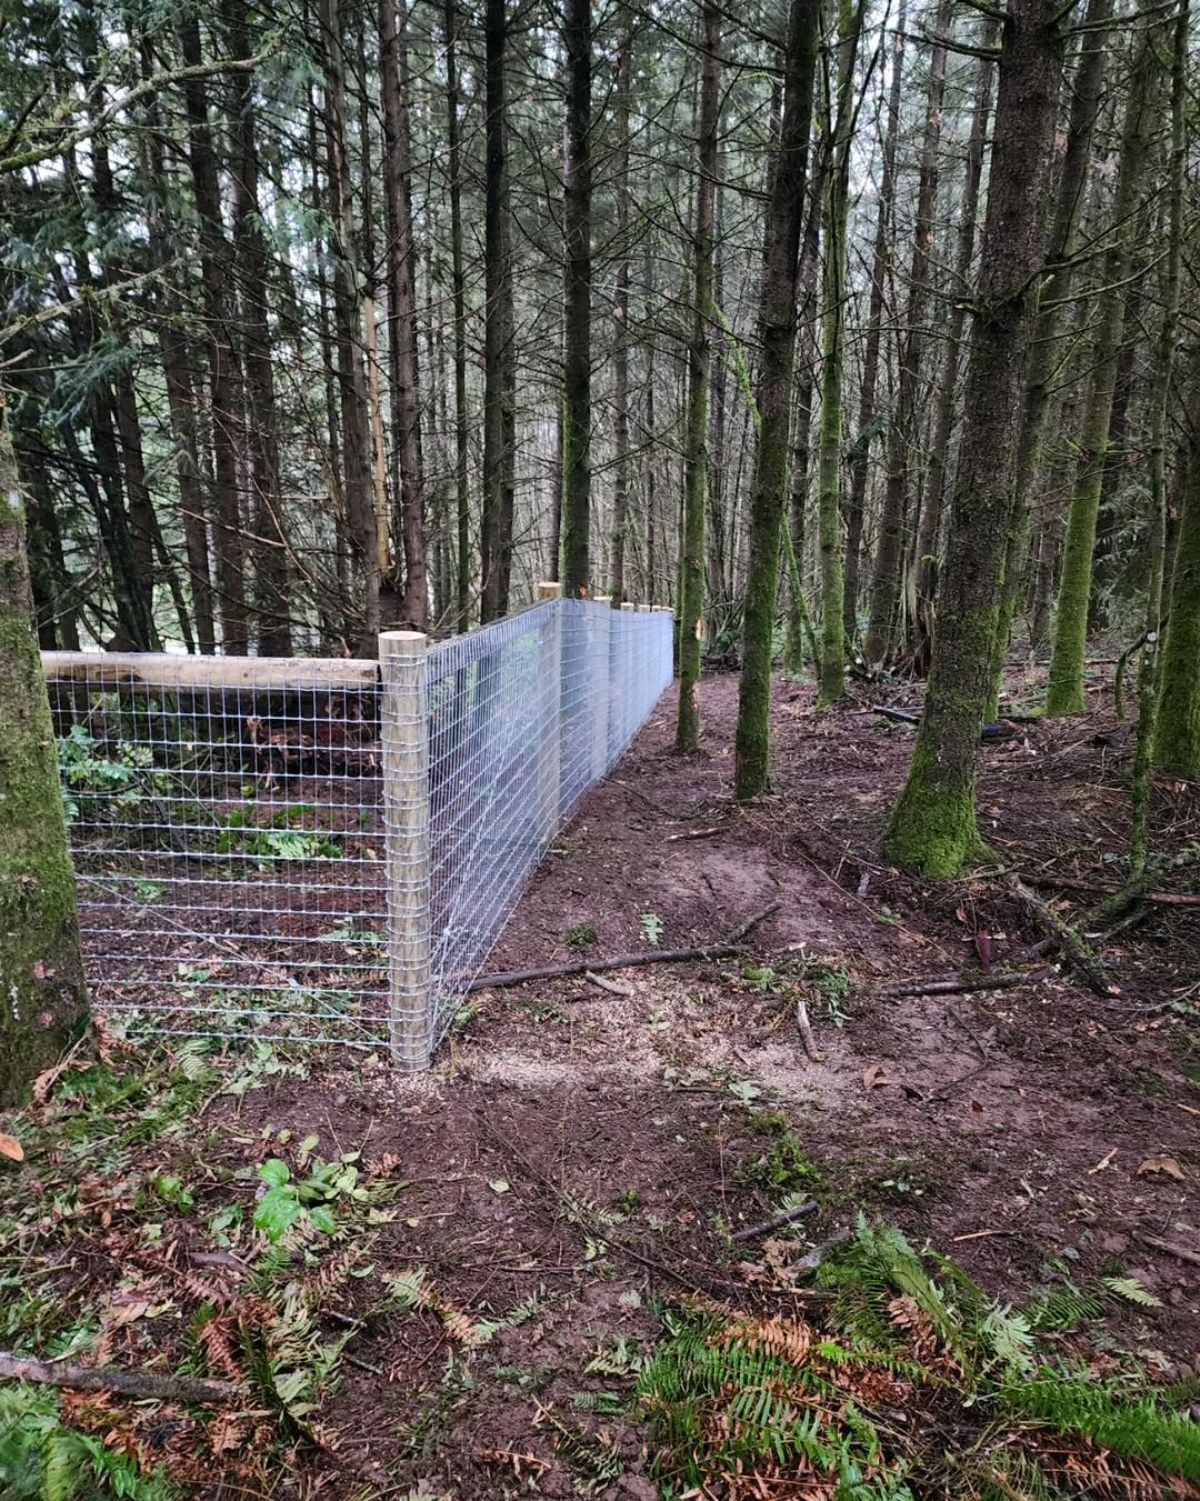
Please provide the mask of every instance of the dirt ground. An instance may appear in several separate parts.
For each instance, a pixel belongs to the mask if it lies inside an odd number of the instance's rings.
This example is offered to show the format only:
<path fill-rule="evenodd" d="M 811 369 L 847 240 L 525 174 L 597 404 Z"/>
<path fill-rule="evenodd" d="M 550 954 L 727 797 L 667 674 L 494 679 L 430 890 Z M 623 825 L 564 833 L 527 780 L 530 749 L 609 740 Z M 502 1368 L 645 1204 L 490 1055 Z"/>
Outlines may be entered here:
<path fill-rule="evenodd" d="M 341 1325 L 370 1306 L 380 1275 L 421 1268 L 427 1294 L 412 1312 L 367 1319 L 355 1331 L 338 1390 L 319 1416 L 329 1447 L 279 1494 L 443 1496 L 463 1501 L 524 1493 L 654 1498 L 642 1435 L 620 1406 L 661 1325 L 662 1299 L 692 1290 L 742 1306 L 796 1304 L 776 1241 L 733 1237 L 778 1209 L 778 1184 L 763 1180 L 764 1132 L 792 1126 L 805 1154 L 795 1179 L 818 1203 L 802 1232 L 817 1243 L 868 1214 L 955 1258 L 989 1294 L 1021 1305 L 1040 1291 L 1119 1270 L 1137 1277 L 1162 1306 L 1114 1310 L 1090 1343 L 1117 1363 L 1129 1351 L 1174 1382 L 1200 1373 L 1200 1215 L 1194 1191 L 1200 1164 L 1200 906 L 1156 903 L 1149 920 L 1103 948 L 1113 993 L 1097 996 L 1053 964 L 1014 989 L 888 999 L 884 987 L 1007 963 L 1042 936 L 1006 889 L 1003 872 L 1017 869 L 1066 915 L 1096 898 L 1071 886 L 1118 882 L 1127 821 L 1128 734 L 1103 703 L 1089 718 L 1026 727 L 986 749 L 980 803 L 996 864 L 966 880 L 934 887 L 900 875 L 880 861 L 880 832 L 906 771 L 912 731 L 869 712 L 870 698 L 818 716 L 808 686 L 781 683 L 775 699 L 773 795 L 744 810 L 730 801 L 736 678 L 715 675 L 702 683 L 703 749 L 687 759 L 671 753 L 675 698 L 669 693 L 612 775 L 589 796 L 526 893 L 488 967 L 494 972 L 639 950 L 715 944 L 769 906 L 741 957 L 621 970 L 611 990 L 580 976 L 476 993 L 430 1075 L 404 1080 L 329 1054 L 302 1079 L 283 1075 L 235 1099 L 217 1098 L 205 1116 L 215 1160 L 255 1161 L 315 1132 L 323 1153 L 359 1151 L 366 1167 L 404 1180 L 397 1211 L 363 1242 L 370 1273 L 348 1286 L 339 1305 Z M 1166 783 L 1155 794 L 1156 847 L 1176 849 L 1200 838 L 1200 790 Z M 808 1056 L 795 1017 L 803 999 L 820 1059 Z M 884 701 L 913 705 L 918 691 L 896 684 Z M 1154 1247 L 1153 1240 L 1192 1250 L 1191 1262 Z M 1019 680 L 1012 693 L 1035 703 L 1035 682 Z"/>
<path fill-rule="evenodd" d="M 991 1293 L 1018 1301 L 1066 1276 L 1079 1283 L 1120 1263 L 1163 1301 L 1161 1310 L 1132 1311 L 1108 1331 L 1114 1345 L 1150 1355 L 1172 1379 L 1193 1374 L 1200 1340 L 1200 1277 L 1195 1266 L 1147 1246 L 1144 1235 L 1196 1248 L 1200 1029 L 1188 1002 L 1200 979 L 1200 909 L 1169 907 L 1107 954 L 1115 993 L 1101 999 L 1058 970 L 1004 992 L 888 1000 L 872 992 L 911 977 L 946 976 L 989 955 L 994 964 L 1039 938 L 995 876 L 931 888 L 887 870 L 878 857 L 880 828 L 905 772 L 912 735 L 857 706 L 818 717 L 808 688 L 782 685 L 776 699 L 774 795 L 743 811 L 729 799 L 736 679 L 718 676 L 703 683 L 704 749 L 687 760 L 672 755 L 673 697 L 667 696 L 613 775 L 591 794 L 524 897 L 490 966 L 497 971 L 646 948 L 648 927 L 667 948 L 714 943 L 771 903 L 778 907 L 753 930 L 753 966 L 739 959 L 621 971 L 622 996 L 576 978 L 479 993 L 433 1074 L 398 1087 L 337 1077 L 246 1102 L 254 1120 L 398 1156 L 415 1179 L 402 1232 L 383 1236 L 376 1259 L 425 1266 L 448 1301 L 478 1317 L 531 1303 L 533 1312 L 472 1360 L 469 1386 L 448 1375 L 445 1324 L 429 1315 L 356 1340 L 356 1353 L 390 1378 L 351 1369 L 328 1417 L 359 1477 L 427 1485 L 460 1501 L 498 1494 L 499 1477 L 533 1465 L 542 1495 L 571 1495 L 574 1479 L 558 1424 L 577 1425 L 579 1394 L 602 1392 L 606 1350 L 650 1348 L 655 1294 L 689 1285 L 743 1303 L 766 1278 L 753 1250 L 725 1239 L 773 1207 L 738 1167 L 762 1149 L 747 1122 L 766 1110 L 788 1116 L 814 1165 L 818 1214 L 805 1229 L 817 1241 L 865 1213 L 885 1216 L 954 1257 Z M 987 750 L 980 802 L 998 866 L 1095 882 L 1124 846 L 1126 735 L 1106 713 L 1032 729 Z M 1173 846 L 1200 834 L 1194 789 L 1159 788 L 1156 821 Z M 613 1432 L 627 1472 L 602 1495 L 651 1496 L 636 1431 Z M 795 995 L 805 995 L 822 1061 L 808 1058 L 794 1019 Z"/>

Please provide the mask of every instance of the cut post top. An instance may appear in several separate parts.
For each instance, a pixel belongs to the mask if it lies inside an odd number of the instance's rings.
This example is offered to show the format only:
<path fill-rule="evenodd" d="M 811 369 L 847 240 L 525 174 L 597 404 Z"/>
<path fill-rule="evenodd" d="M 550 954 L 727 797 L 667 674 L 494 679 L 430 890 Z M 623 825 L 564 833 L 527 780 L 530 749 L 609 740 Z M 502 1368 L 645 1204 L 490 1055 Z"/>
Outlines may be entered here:
<path fill-rule="evenodd" d="M 380 633 L 378 640 L 380 657 L 389 656 L 411 656 L 424 655 L 428 646 L 428 637 L 425 633 L 413 631 L 394 630 Z"/>
<path fill-rule="evenodd" d="M 537 586 L 538 600 L 549 600 L 562 598 L 563 588 L 561 582 L 553 581 L 540 581 Z"/>

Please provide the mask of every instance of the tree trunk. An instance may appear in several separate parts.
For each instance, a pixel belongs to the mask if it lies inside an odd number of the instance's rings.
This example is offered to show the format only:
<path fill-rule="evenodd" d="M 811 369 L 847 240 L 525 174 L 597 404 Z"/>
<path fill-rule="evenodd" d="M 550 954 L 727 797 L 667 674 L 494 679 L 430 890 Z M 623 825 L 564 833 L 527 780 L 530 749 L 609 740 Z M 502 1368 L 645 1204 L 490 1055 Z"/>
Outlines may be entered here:
<path fill-rule="evenodd" d="M 1137 881 L 1144 873 L 1150 851 L 1150 800 L 1159 708 L 1158 675 L 1166 534 L 1165 446 L 1181 300 L 1184 199 L 1187 151 L 1186 109 L 1190 11 L 1189 0 L 1179 0 L 1175 21 L 1171 65 L 1171 148 L 1168 163 L 1167 256 L 1163 279 L 1163 306 L 1156 346 L 1149 433 L 1150 503 L 1145 643 L 1140 657 L 1138 683 L 1139 717 L 1131 777 L 1132 798 L 1130 852 L 1130 878 Z M 1195 657 L 1191 660 L 1193 681 L 1197 678 Z"/>
<path fill-rule="evenodd" d="M 362 605 L 357 614 L 358 650 L 363 656 L 375 656 L 380 625 L 380 579 L 377 526 L 371 470 L 368 397 L 364 365 L 359 276 L 356 259 L 347 130 L 344 39 L 342 33 L 339 0 L 320 0 L 325 97 L 325 127 L 334 273 L 334 319 L 341 418 L 341 447 L 344 466 L 344 495 L 347 519 L 362 574 Z"/>
<path fill-rule="evenodd" d="M 466 295 L 463 251 L 461 133 L 457 54 L 459 15 L 456 0 L 444 0 L 447 133 L 451 231 L 451 271 L 454 329 L 455 473 L 457 544 L 456 573 L 457 630 L 466 632 L 470 623 L 471 551 L 469 474 L 469 420 L 467 406 Z"/>
<path fill-rule="evenodd" d="M 286 657 L 291 655 L 289 564 L 281 497 L 279 443 L 269 311 L 271 304 L 270 266 L 259 198 L 259 162 L 253 76 L 246 72 L 238 82 L 232 141 L 235 195 L 233 244 L 240 299 L 248 458 L 250 477 L 258 651 L 261 656 Z M 237 0 L 224 0 L 225 21 L 234 56 L 250 56 L 250 38 L 245 7 Z"/>
<path fill-rule="evenodd" d="M 823 322 L 822 333 L 821 417 L 818 444 L 818 511 L 822 606 L 820 704 L 827 706 L 845 697 L 844 571 L 841 526 L 841 491 L 843 428 L 842 395 L 845 351 L 845 314 L 847 271 L 847 232 L 854 70 L 863 7 L 848 0 L 837 0 L 838 26 L 836 100 L 826 99 L 829 128 L 829 156 L 824 224 L 825 240 L 822 273 Z"/>
<path fill-rule="evenodd" d="M 399 449 L 400 489 L 400 528 L 405 560 L 405 580 L 401 611 L 406 624 L 423 631 L 428 620 L 428 579 L 425 526 L 424 466 L 422 461 L 415 281 L 416 258 L 411 203 L 406 40 L 397 16 L 397 0 L 379 0 L 381 89 L 383 101 L 389 237 L 388 256 L 389 328 L 392 378 L 392 436 Z"/>
<path fill-rule="evenodd" d="M 1123 332 L 1127 279 L 1141 219 L 1138 209 L 1158 99 L 1150 64 L 1153 59 L 1152 42 L 1143 38 L 1134 70 L 1122 133 L 1121 154 L 1113 206 L 1114 242 L 1102 260 L 1101 289 L 1097 301 L 1092 376 L 1085 410 L 1076 475 L 1069 513 L 1045 711 L 1052 717 L 1082 712 L 1086 707 L 1083 674 L 1097 515 L 1109 438 L 1114 392 Z"/>
<path fill-rule="evenodd" d="M 906 786 L 895 810 L 885 845 L 890 859 L 934 877 L 952 876 L 982 847 L 976 823 L 976 789 L 980 735 L 988 697 L 1006 534 L 1010 519 L 1015 429 L 1020 407 L 1020 369 L 1030 322 L 1031 289 L 1042 260 L 1044 206 L 1062 69 L 1064 14 L 1056 0 L 1012 0 L 1004 25 L 993 153 L 976 312 L 972 327 L 958 478 L 953 491 L 938 627 L 924 710 Z"/>
<path fill-rule="evenodd" d="M 799 273 L 800 296 L 799 375 L 795 382 L 795 412 L 793 424 L 789 516 L 791 551 L 796 567 L 790 574 L 789 604 L 784 653 L 784 668 L 795 677 L 803 673 L 803 657 L 811 642 L 812 624 L 802 592 L 811 462 L 812 421 L 818 359 L 818 337 L 820 314 L 817 302 L 824 160 L 809 175 L 809 204 L 802 244 Z M 819 672 L 819 651 L 813 658 L 813 669 Z"/>
<path fill-rule="evenodd" d="M 760 426 L 750 513 L 739 708 L 735 739 L 735 792 L 740 801 L 759 796 L 768 788 L 770 768 L 770 689 L 781 533 L 787 505 L 800 252 L 804 215 L 813 100 L 813 83 L 820 22 L 820 0 L 792 0 L 786 60 L 783 114 L 769 203 L 759 322 L 760 368 L 757 396 Z"/>
<path fill-rule="evenodd" d="M 626 540 L 630 494 L 629 419 L 629 305 L 630 283 L 629 207 L 630 120 L 633 16 L 628 6 L 623 6 L 621 32 L 614 85 L 614 103 L 617 161 L 615 171 L 617 261 L 614 313 L 613 379 L 614 383 L 614 488 L 609 590 L 615 608 L 626 598 Z"/>
<path fill-rule="evenodd" d="M 223 651 L 231 655 L 246 655 L 249 645 L 243 533 L 239 496 L 236 436 L 241 421 L 238 372 L 233 337 L 229 250 L 222 224 L 220 188 L 205 87 L 202 77 L 188 77 L 182 84 L 189 127 L 189 159 L 200 232 L 200 253 L 211 408 L 215 500 L 209 512 L 214 527 L 215 589 L 221 622 Z M 187 67 L 199 67 L 203 61 L 198 21 L 190 15 L 181 22 L 182 54 Z"/>
<path fill-rule="evenodd" d="M 1023 580 L 1032 513 L 1033 489 L 1039 469 L 1051 395 L 1057 374 L 1056 336 L 1075 273 L 1071 258 L 1085 192 L 1093 133 L 1102 94 L 1109 51 L 1108 36 L 1114 0 L 1089 0 L 1080 57 L 1072 81 L 1071 106 L 1053 216 L 1046 242 L 1046 261 L 1052 268 L 1039 297 L 1040 306 L 1028 353 L 1014 485 L 1015 517 L 1007 545 L 995 657 L 993 704 L 998 701 L 1000 680 L 1010 641 L 1013 616 Z"/>
<path fill-rule="evenodd" d="M 903 315 L 897 398 L 888 438 L 888 458 L 885 491 L 873 579 L 870 618 L 864 642 L 864 657 L 868 668 L 879 668 L 889 656 L 893 643 L 902 574 L 903 545 L 910 473 L 910 452 L 918 442 L 916 414 L 925 338 L 923 324 L 927 295 L 926 281 L 933 236 L 933 217 L 938 181 L 938 159 L 944 98 L 947 49 L 943 42 L 935 42 L 932 54 L 925 129 L 920 162 L 913 243 L 905 311 Z M 935 23 L 936 35 L 943 37 L 952 26 L 952 0 L 939 0 Z"/>
<path fill-rule="evenodd" d="M 845 638 L 852 642 L 856 634 L 860 559 L 871 441 L 875 435 L 875 407 L 885 290 L 889 268 L 891 223 L 895 190 L 895 169 L 902 94 L 903 66 L 906 36 L 906 0 L 902 0 L 898 8 L 888 103 L 887 123 L 883 141 L 880 184 L 872 262 L 867 328 L 860 390 L 857 435 L 850 459 L 850 481 L 847 501 L 843 612 Z"/>
<path fill-rule="evenodd" d="M 566 0 L 563 35 L 566 57 L 567 104 L 564 155 L 564 227 L 566 260 L 564 382 L 564 593 L 571 598 L 587 595 L 590 585 L 591 396 L 590 391 L 591 337 L 591 182 L 590 149 L 591 72 L 591 0 Z"/>
<path fill-rule="evenodd" d="M 694 285 L 692 331 L 688 349 L 687 411 L 685 416 L 683 517 L 679 577 L 678 635 L 680 683 L 675 748 L 679 754 L 697 750 L 700 731 L 698 684 L 701 669 L 705 611 L 705 540 L 708 479 L 708 418 L 711 347 L 710 324 L 713 311 L 713 251 L 720 98 L 720 11 L 716 0 L 703 0 L 703 46 L 698 127 L 698 178 L 693 246 Z"/>
<path fill-rule="evenodd" d="M 485 363 L 483 500 L 481 535 L 481 624 L 508 613 L 513 540 L 515 417 L 515 340 L 509 192 L 506 87 L 507 0 L 486 0 L 485 19 L 486 73 L 485 274 Z"/>
<path fill-rule="evenodd" d="M 74 880 L 68 848 L 54 734 L 31 616 L 32 600 L 26 554 L 23 506 L 4 411 L 0 411 L 0 488 L 7 502 L 0 510 L 0 760 L 0 1032 L 0 1108 L 21 1102 L 29 1082 L 54 1061 L 86 1022 L 87 1003 L 79 941 Z"/>
<path fill-rule="evenodd" d="M 912 669 L 923 678 L 928 671 L 934 628 L 934 607 L 938 570 L 938 545 L 942 521 L 964 325 L 969 294 L 969 278 L 975 250 L 977 214 L 991 105 L 993 62 L 989 56 L 979 60 L 975 96 L 960 207 L 954 270 L 954 294 L 947 327 L 947 340 L 936 396 L 933 437 L 914 561 L 916 609 L 913 624 Z M 982 45 L 988 51 L 994 46 L 999 24 L 990 20 L 982 29 Z"/>

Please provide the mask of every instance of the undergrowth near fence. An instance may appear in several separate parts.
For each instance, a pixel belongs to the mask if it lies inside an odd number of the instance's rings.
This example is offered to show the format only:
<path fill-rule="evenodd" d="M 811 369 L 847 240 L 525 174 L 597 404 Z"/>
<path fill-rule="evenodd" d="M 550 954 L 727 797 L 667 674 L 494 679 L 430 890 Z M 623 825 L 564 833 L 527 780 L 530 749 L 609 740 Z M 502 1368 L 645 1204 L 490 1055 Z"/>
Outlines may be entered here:
<path fill-rule="evenodd" d="M 1178 1408 L 1192 1398 L 1190 1390 L 1157 1390 L 1133 1361 L 1119 1374 L 1102 1375 L 1060 1340 L 1066 1324 L 1049 1316 L 1048 1304 L 1023 1312 L 989 1299 L 952 1261 L 915 1251 L 898 1231 L 861 1221 L 854 1241 L 828 1259 L 818 1274 L 817 1294 L 801 1314 L 746 1312 L 702 1298 L 687 1298 L 666 1314 L 664 1339 L 639 1382 L 638 1395 L 650 1428 L 664 1497 L 768 1498 L 819 1495 L 843 1501 L 909 1501 L 932 1496 L 989 1501 L 1046 1501 L 1107 1495 L 1153 1501 L 1166 1495 L 1200 1496 L 1200 1429 Z M 1105 1298 L 1150 1299 L 1135 1278 L 1111 1278 L 1089 1295 L 1077 1295 L 1080 1314 L 1101 1311 Z"/>

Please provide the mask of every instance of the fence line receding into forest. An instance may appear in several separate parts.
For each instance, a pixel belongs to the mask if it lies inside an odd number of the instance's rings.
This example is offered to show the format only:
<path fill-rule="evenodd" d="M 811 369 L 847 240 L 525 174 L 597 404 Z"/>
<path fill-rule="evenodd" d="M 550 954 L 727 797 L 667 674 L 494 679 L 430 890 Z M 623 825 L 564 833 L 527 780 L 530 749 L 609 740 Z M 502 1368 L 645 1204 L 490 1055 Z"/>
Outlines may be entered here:
<path fill-rule="evenodd" d="M 439 643 L 404 631 L 381 635 L 379 661 L 47 652 L 44 659 L 56 726 L 89 981 L 97 1011 L 129 1014 L 136 1029 L 388 1046 L 401 1067 L 423 1069 L 498 938 L 527 880 L 585 793 L 620 757 L 672 678 L 672 617 L 670 611 L 553 598 L 486 628 Z"/>

